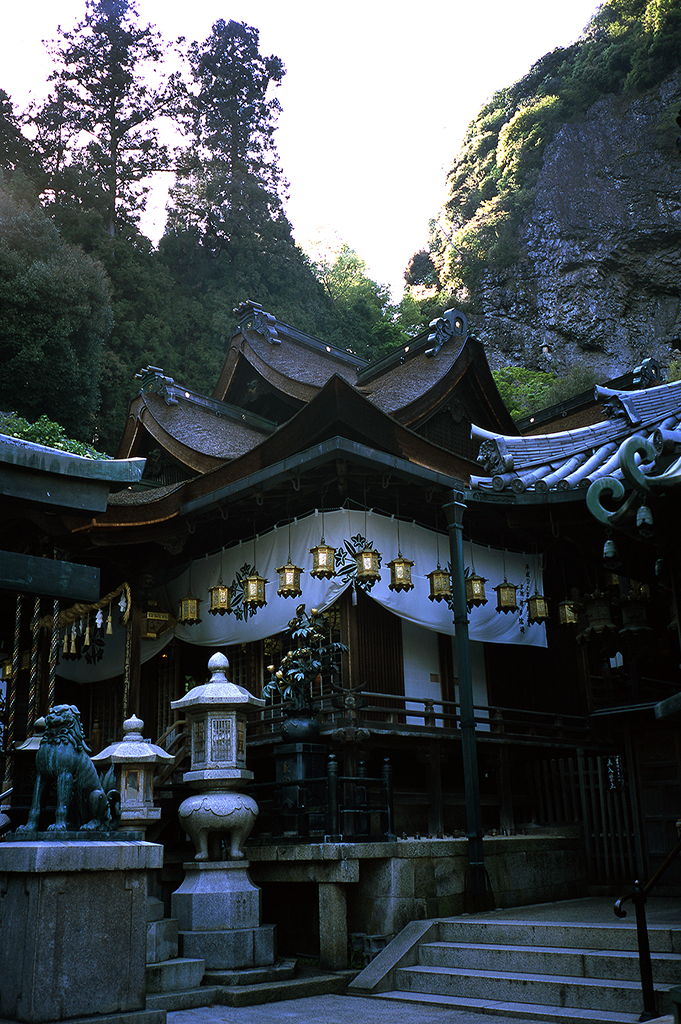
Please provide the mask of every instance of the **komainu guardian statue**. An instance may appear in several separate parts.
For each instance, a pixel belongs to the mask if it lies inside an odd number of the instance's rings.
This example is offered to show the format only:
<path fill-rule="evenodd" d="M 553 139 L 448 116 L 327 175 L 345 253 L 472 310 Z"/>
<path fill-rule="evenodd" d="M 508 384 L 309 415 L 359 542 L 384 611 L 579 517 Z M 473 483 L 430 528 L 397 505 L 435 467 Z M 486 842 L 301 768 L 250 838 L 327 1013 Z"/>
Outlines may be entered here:
<path fill-rule="evenodd" d="M 72 705 L 62 704 L 51 708 L 45 718 L 45 729 L 36 756 L 37 777 L 27 824 L 16 829 L 18 833 L 36 832 L 43 800 L 51 784 L 56 784 L 57 797 L 55 822 L 47 827 L 50 832 L 57 832 L 93 830 L 110 831 L 117 827 L 120 819 L 120 795 L 114 790 L 114 776 L 111 770 L 101 777 L 91 759 L 85 742 L 79 709 Z"/>

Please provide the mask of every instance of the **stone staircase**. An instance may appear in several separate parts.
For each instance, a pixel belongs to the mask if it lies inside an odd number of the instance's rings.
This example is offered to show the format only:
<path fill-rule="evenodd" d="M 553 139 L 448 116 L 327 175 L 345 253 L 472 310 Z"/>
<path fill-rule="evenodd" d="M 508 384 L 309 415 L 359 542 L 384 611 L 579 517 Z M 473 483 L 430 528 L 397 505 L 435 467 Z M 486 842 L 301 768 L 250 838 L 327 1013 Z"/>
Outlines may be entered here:
<path fill-rule="evenodd" d="M 543 906 L 544 919 L 533 918 L 532 910 L 504 912 L 412 923 L 348 986 L 348 993 L 526 1019 L 553 1024 L 635 1024 L 643 1010 L 635 920 L 589 923 L 573 920 L 548 920 Z M 671 1014 L 669 990 L 681 980 L 681 915 L 675 928 L 666 923 L 648 923 L 658 1014 Z"/>

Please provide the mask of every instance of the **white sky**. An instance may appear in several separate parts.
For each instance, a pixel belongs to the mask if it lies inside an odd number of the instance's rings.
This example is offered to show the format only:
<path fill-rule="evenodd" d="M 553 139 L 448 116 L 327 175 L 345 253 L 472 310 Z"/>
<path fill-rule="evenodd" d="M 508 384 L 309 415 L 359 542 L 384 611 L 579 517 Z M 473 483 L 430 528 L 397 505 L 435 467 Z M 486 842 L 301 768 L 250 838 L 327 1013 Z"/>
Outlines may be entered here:
<path fill-rule="evenodd" d="M 396 299 L 402 293 L 402 275 L 412 253 L 427 243 L 428 219 L 437 215 L 444 197 L 445 169 L 450 165 L 467 126 L 485 100 L 497 90 L 518 80 L 542 54 L 576 40 L 600 3 L 595 0 L 572 0 L 568 5 L 547 0 L 431 0 L 427 3 L 401 0 L 346 0 L 330 4 L 320 0 L 197 0 L 179 3 L 166 0 L 137 0 L 141 24 L 154 23 L 167 38 L 205 39 L 216 19 L 244 21 L 260 30 L 260 53 L 280 56 L 288 71 L 277 93 L 283 108 L 276 139 L 283 169 L 290 183 L 289 216 L 300 244 L 325 232 L 335 232 L 366 260 L 371 277 L 392 287 Z M 49 65 L 41 40 L 55 37 L 58 24 L 70 29 L 84 15 L 85 0 L 4 0 L 0 10 L 0 84 L 21 110 L 31 95 L 43 96 Z M 149 237 L 158 238 L 164 226 L 164 199 L 159 199 L 144 225 Z"/>

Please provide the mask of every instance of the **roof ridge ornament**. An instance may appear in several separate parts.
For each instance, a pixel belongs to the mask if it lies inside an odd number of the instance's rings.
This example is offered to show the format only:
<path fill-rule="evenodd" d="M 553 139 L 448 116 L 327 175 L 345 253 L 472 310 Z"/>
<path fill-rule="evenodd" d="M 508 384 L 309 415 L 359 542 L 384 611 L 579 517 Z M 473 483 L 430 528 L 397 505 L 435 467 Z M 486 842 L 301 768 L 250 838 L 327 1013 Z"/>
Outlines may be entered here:
<path fill-rule="evenodd" d="M 247 300 L 240 303 L 233 311 L 239 318 L 239 326 L 240 330 L 249 329 L 265 338 L 271 344 L 281 344 L 281 340 L 278 336 L 276 326 L 276 316 L 264 311 L 261 304 L 251 300 Z"/>
<path fill-rule="evenodd" d="M 465 340 L 468 334 L 468 326 L 467 319 L 464 314 L 454 308 L 444 311 L 441 317 L 432 320 L 429 326 L 428 342 L 429 346 L 425 351 L 426 357 L 432 357 L 437 354 L 445 343 L 452 338 L 459 337 Z"/>

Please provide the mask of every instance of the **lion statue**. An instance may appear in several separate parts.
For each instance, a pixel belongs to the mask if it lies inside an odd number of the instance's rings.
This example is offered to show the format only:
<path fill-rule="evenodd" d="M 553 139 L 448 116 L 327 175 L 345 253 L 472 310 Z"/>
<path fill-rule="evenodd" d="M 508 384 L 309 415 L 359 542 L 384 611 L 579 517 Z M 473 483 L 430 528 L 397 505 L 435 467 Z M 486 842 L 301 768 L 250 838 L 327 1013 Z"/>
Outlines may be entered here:
<path fill-rule="evenodd" d="M 37 775 L 27 824 L 18 828 L 16 832 L 36 832 L 43 799 L 50 784 L 56 783 L 57 797 L 55 822 L 48 827 L 49 831 L 101 830 L 108 831 L 117 828 L 120 818 L 120 795 L 114 790 L 114 778 L 112 768 L 100 778 L 85 742 L 79 709 L 73 705 L 63 704 L 52 707 L 45 717 L 45 729 L 36 756 Z"/>

